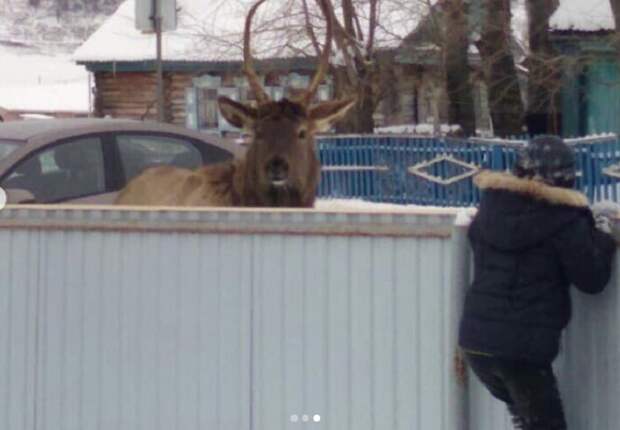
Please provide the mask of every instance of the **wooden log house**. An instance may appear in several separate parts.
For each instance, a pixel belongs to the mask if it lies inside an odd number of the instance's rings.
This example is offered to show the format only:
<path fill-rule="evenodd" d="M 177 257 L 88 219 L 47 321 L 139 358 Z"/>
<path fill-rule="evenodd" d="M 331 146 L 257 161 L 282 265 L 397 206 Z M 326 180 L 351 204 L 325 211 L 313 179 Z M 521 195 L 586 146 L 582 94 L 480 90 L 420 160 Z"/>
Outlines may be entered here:
<path fill-rule="evenodd" d="M 76 61 L 94 74 L 94 115 L 144 119 L 157 119 L 154 35 L 142 34 L 133 27 L 133 0 L 127 0 L 74 54 Z M 241 71 L 242 57 L 238 44 L 223 56 L 212 54 L 210 45 L 198 41 L 190 48 L 172 49 L 182 38 L 177 34 L 182 30 L 184 19 L 179 17 L 179 30 L 164 35 L 164 53 L 163 57 L 165 121 L 197 129 L 227 133 L 237 131 L 219 115 L 216 103 L 217 95 L 225 95 L 241 100 L 252 100 L 253 96 Z M 446 123 L 448 109 L 439 48 L 433 41 L 433 30 L 430 26 L 442 12 L 434 9 L 419 20 L 411 19 L 412 27 L 401 35 L 400 44 L 381 47 L 382 55 L 391 55 L 393 68 L 387 89 L 375 113 L 375 125 L 380 127 L 403 124 Z M 256 62 L 256 69 L 265 87 L 276 98 L 305 87 L 314 72 L 317 58 L 301 56 L 294 49 L 286 55 L 264 56 Z M 479 77 L 476 86 L 475 102 L 478 128 L 487 129 L 489 116 L 484 85 Z M 333 96 L 333 88 L 329 76 L 319 89 L 317 98 L 325 99 Z M 479 58 L 473 51 L 470 62 L 475 73 L 479 68 Z M 182 7 L 189 5 L 195 0 L 176 0 Z M 243 22 L 237 22 L 236 31 L 243 27 Z"/>
<path fill-rule="evenodd" d="M 598 0 L 591 2 L 581 2 L 577 0 L 564 0 L 550 18 L 550 37 L 560 61 L 562 80 L 561 93 L 562 133 L 567 137 L 583 136 L 610 132 L 620 134 L 620 65 L 617 42 L 618 34 L 615 25 L 611 4 L 608 0 Z"/>

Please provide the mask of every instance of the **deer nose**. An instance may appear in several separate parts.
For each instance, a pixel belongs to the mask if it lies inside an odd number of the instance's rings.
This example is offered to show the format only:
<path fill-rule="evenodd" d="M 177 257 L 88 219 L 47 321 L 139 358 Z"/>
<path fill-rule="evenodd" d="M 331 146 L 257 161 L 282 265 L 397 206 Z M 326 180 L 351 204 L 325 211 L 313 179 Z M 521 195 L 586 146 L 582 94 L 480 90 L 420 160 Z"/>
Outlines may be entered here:
<path fill-rule="evenodd" d="M 285 184 L 288 178 L 289 169 L 289 165 L 287 161 L 282 157 L 276 156 L 270 160 L 267 164 L 266 169 L 268 178 L 274 186 L 281 186 Z"/>

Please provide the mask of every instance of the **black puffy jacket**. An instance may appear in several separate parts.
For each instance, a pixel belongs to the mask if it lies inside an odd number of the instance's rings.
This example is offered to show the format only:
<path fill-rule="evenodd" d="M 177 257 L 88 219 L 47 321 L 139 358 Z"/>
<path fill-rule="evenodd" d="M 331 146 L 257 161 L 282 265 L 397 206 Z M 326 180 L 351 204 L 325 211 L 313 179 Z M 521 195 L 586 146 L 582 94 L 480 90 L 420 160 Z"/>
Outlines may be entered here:
<path fill-rule="evenodd" d="M 483 172 L 475 177 L 475 183 L 483 192 L 481 202 L 468 233 L 474 256 L 474 280 L 467 292 L 460 326 L 459 343 L 462 348 L 512 359 L 543 363 L 551 363 L 558 354 L 561 333 L 571 319 L 570 284 L 589 294 L 601 292 L 609 281 L 616 245 L 612 236 L 597 230 L 586 197 L 577 191 L 549 186 L 536 181 L 523 179 L 501 172 Z"/>

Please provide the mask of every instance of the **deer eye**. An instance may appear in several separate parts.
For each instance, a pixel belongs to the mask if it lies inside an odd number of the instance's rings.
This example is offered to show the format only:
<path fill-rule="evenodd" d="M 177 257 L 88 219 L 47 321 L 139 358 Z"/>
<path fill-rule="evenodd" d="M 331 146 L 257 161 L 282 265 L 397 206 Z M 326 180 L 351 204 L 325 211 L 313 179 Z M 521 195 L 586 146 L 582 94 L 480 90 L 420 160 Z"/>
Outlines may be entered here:
<path fill-rule="evenodd" d="M 306 130 L 302 130 L 304 129 L 300 130 L 299 129 L 298 136 L 301 139 L 305 139 L 306 137 Z"/>

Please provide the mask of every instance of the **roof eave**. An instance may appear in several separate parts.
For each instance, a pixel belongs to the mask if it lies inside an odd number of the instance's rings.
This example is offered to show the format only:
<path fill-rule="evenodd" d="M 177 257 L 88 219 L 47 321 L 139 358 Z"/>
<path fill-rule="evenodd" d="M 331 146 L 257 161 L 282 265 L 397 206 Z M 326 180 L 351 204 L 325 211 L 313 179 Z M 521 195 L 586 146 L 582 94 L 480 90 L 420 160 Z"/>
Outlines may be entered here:
<path fill-rule="evenodd" d="M 610 55 L 616 55 L 617 51 L 610 37 L 615 32 L 607 31 L 588 32 L 566 31 L 556 31 L 551 33 L 550 38 L 552 44 L 559 52 L 565 55 L 575 56 L 584 55 L 601 55 L 605 56 Z"/>
<path fill-rule="evenodd" d="M 188 61 L 164 60 L 162 63 L 162 68 L 164 72 L 194 72 L 198 71 L 209 72 L 218 72 L 237 71 L 241 69 L 242 64 L 242 60 L 218 61 Z M 126 60 L 104 60 L 100 61 L 92 60 L 77 60 L 76 64 L 85 66 L 88 71 L 93 72 L 152 72 L 156 71 L 156 60 L 141 60 L 136 61 Z M 272 70 L 280 68 L 303 70 L 316 70 L 317 59 L 313 57 L 291 57 L 289 58 L 255 59 L 255 68 L 257 71 L 264 70 Z"/>
<path fill-rule="evenodd" d="M 550 29 L 550 34 L 554 36 L 570 36 L 574 35 L 579 36 L 609 36 L 614 34 L 616 30 L 610 29 L 588 30 L 573 29 L 555 28 Z"/>

